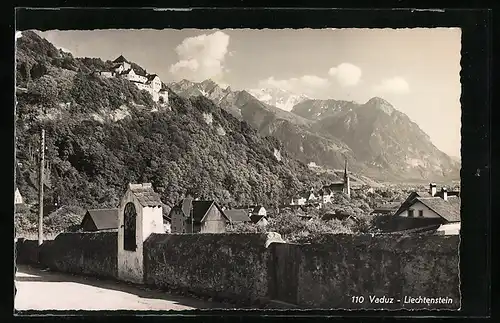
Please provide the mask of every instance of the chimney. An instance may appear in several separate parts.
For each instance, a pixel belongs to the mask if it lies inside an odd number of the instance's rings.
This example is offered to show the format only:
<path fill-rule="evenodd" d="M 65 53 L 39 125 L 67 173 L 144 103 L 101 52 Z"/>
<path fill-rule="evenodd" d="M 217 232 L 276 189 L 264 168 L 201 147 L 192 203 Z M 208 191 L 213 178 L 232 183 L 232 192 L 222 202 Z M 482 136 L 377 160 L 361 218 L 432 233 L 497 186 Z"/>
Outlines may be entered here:
<path fill-rule="evenodd" d="M 441 191 L 443 200 L 447 201 L 448 198 L 447 189 L 446 187 L 442 187 Z"/>
<path fill-rule="evenodd" d="M 430 183 L 430 188 L 429 192 L 431 196 L 435 196 L 437 192 L 436 184 L 434 183 Z"/>

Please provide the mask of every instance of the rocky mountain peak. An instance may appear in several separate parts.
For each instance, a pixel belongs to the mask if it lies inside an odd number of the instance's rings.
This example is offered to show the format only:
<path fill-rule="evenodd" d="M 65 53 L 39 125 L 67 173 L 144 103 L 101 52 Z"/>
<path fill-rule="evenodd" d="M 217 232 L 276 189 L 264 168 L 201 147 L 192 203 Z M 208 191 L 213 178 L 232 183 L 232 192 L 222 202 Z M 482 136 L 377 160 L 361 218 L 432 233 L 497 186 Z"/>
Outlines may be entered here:
<path fill-rule="evenodd" d="M 372 97 L 364 106 L 375 107 L 379 109 L 389 115 L 391 115 L 395 110 L 395 109 L 389 102 L 382 98 L 378 97 Z"/>

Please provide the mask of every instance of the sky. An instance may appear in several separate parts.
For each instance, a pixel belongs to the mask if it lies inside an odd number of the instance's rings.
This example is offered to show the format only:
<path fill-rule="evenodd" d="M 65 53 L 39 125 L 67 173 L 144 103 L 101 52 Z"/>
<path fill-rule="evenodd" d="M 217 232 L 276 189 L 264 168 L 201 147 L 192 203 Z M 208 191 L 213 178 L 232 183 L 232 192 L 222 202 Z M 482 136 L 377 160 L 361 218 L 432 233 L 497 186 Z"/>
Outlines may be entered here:
<path fill-rule="evenodd" d="M 376 96 L 386 100 L 420 126 L 438 148 L 451 156 L 460 157 L 461 102 L 460 66 L 461 32 L 459 28 L 419 28 L 413 29 L 231 29 L 224 30 L 168 29 L 65 31 L 47 31 L 38 33 L 58 47 L 70 52 L 77 57 L 98 57 L 110 61 L 121 55 L 145 68 L 148 72 L 158 74 L 165 83 L 185 79 L 193 81 L 202 81 L 209 78 L 224 86 L 230 85 L 232 89 L 247 89 L 277 87 L 298 94 L 305 94 L 313 98 L 347 100 L 363 103 Z"/>

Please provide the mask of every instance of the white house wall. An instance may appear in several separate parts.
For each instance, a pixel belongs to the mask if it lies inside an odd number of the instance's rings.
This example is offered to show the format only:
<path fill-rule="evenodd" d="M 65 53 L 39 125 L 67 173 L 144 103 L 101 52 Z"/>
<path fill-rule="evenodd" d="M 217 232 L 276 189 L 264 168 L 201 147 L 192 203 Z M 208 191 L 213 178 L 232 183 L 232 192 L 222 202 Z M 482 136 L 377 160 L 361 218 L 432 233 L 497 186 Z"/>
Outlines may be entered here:
<path fill-rule="evenodd" d="M 152 233 L 164 233 L 163 218 L 163 213 L 161 205 L 156 207 L 149 207 L 143 208 L 142 213 L 142 238 L 140 241 L 142 246 L 143 241 L 147 239 Z"/>
<path fill-rule="evenodd" d="M 160 78 L 157 75 L 153 80 L 151 84 L 152 88 L 155 92 L 159 92 L 160 91 L 162 86 Z"/>
<path fill-rule="evenodd" d="M 436 218 L 440 218 L 441 217 L 422 203 L 421 202 L 417 202 L 407 209 L 412 210 L 414 210 L 413 217 L 416 218 L 422 218 L 422 217 L 419 216 L 419 210 L 423 210 L 423 218 Z M 408 210 L 404 210 L 399 216 L 404 217 L 408 217 Z"/>

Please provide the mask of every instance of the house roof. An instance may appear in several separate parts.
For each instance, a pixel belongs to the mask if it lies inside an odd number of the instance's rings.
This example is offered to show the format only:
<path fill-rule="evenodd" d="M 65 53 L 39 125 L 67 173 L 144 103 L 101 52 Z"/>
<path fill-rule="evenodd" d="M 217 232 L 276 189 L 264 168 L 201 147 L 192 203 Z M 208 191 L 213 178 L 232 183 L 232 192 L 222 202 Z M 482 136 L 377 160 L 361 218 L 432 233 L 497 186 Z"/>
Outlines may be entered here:
<path fill-rule="evenodd" d="M 252 213 L 258 213 L 261 209 L 265 208 L 262 206 L 255 206 L 252 211 Z"/>
<path fill-rule="evenodd" d="M 121 55 L 112 62 L 114 63 L 120 63 L 125 62 L 129 63 L 128 62 L 124 57 L 125 56 Z"/>
<path fill-rule="evenodd" d="M 427 191 L 418 191 L 414 192 L 411 192 L 407 198 L 401 204 L 397 210 L 394 214 L 394 215 L 398 215 L 403 212 L 406 208 L 410 206 L 411 203 L 413 203 L 413 200 L 418 197 L 432 197 L 430 193 Z"/>
<path fill-rule="evenodd" d="M 153 207 L 162 206 L 162 203 L 160 199 L 160 194 L 156 193 L 150 183 L 145 183 L 143 184 L 134 184 L 129 186 L 129 188 L 132 193 L 143 207 Z"/>
<path fill-rule="evenodd" d="M 193 218 L 195 222 L 201 222 L 209 210 L 211 206 L 216 202 L 212 201 L 193 201 L 192 205 L 193 209 Z"/>
<path fill-rule="evenodd" d="M 225 210 L 224 212 L 229 219 L 233 222 L 250 222 L 251 220 L 248 214 L 247 210 L 243 209 L 234 209 L 230 210 Z"/>
<path fill-rule="evenodd" d="M 180 209 L 185 217 L 189 220 L 191 217 L 191 209 L 193 213 L 192 215 L 194 222 L 202 222 L 205 216 L 213 204 L 215 205 L 226 219 L 230 220 L 229 218 L 214 201 L 199 201 L 192 198 L 188 197 L 179 202 L 173 209 Z"/>
<path fill-rule="evenodd" d="M 119 211 L 116 207 L 112 209 L 88 209 L 86 215 L 90 216 L 95 225 L 98 230 L 113 229 L 118 228 L 119 218 L 118 219 Z M 83 219 L 82 224 L 85 219 Z"/>
<path fill-rule="evenodd" d="M 250 218 L 251 222 L 254 223 L 254 224 L 259 222 L 262 218 L 267 218 L 263 215 L 252 215 Z"/>
<path fill-rule="evenodd" d="M 155 77 L 156 79 L 157 75 L 158 74 L 150 74 L 146 76 L 148 77 L 147 78 L 148 82 L 150 82 L 154 80 Z"/>
<path fill-rule="evenodd" d="M 455 196 L 451 196 L 445 200 L 439 197 L 422 197 L 416 198 L 413 204 L 418 201 L 426 206 L 440 216 L 449 222 L 460 222 L 460 198 Z"/>

